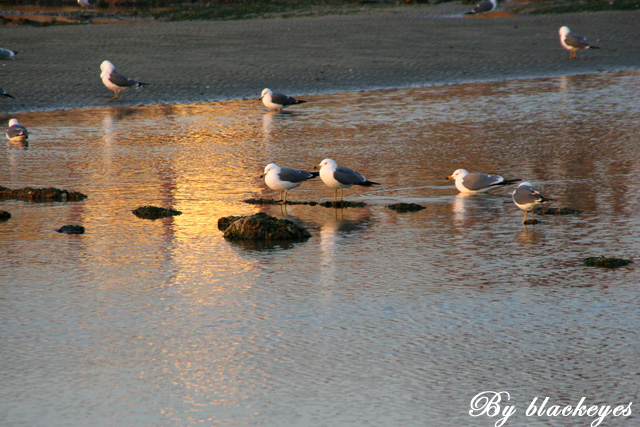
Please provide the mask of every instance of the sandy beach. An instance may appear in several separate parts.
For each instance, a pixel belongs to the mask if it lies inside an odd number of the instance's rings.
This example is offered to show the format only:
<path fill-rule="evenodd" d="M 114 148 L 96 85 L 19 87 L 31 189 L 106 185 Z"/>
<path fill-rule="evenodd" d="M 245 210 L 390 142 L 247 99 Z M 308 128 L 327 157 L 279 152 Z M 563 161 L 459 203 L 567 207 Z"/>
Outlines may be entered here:
<path fill-rule="evenodd" d="M 640 46 L 637 42 L 640 32 L 640 12 L 608 12 L 506 17 L 465 17 L 461 14 L 470 6 L 458 4 L 401 6 L 349 15 L 234 21 L 163 22 L 39 27 L 0 27 L 1 47 L 22 51 L 15 61 L 0 61 L 0 86 L 16 98 L 0 98 L 0 118 L 17 112 L 91 107 L 216 101 L 230 99 L 257 98 L 264 87 L 298 95 L 477 81 L 603 72 L 640 67 Z M 99 77 L 99 65 L 107 58 L 126 76 L 151 84 L 147 88 L 125 92 L 118 100 L 112 100 L 113 93 L 104 87 Z M 587 36 L 589 41 L 602 49 L 580 52 L 576 60 L 568 60 L 569 54 L 559 45 L 557 32 L 561 24 Z"/>

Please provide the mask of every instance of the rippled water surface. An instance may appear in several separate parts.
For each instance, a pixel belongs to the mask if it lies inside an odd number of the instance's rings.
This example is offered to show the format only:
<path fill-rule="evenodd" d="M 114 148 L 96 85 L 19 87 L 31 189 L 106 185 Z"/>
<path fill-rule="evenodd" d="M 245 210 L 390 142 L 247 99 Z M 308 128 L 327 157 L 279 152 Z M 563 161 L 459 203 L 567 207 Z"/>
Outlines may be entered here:
<path fill-rule="evenodd" d="M 282 114 L 268 112 L 255 100 L 205 104 L 94 109 L 23 114 L 17 117 L 31 132 L 29 148 L 1 147 L 0 185 L 11 188 L 52 186 L 86 193 L 85 202 L 54 203 L 0 202 L 13 217 L 0 225 L 0 379 L 0 424 L 34 426 L 269 425 L 278 426 L 395 425 L 494 425 L 496 419 L 469 416 L 470 400 L 483 390 L 508 391 L 517 411 L 505 425 L 589 425 L 596 417 L 525 416 L 526 407 L 535 396 L 550 397 L 550 405 L 576 405 L 583 396 L 593 405 L 625 405 L 640 398 L 640 275 L 636 264 L 615 270 L 584 267 L 583 257 L 604 255 L 640 260 L 640 136 L 640 73 L 622 73 L 315 96 Z M 358 170 L 381 187 L 345 189 L 345 198 L 367 203 L 367 207 L 338 210 L 316 206 L 253 206 L 241 201 L 253 197 L 278 197 L 258 177 L 267 163 L 310 169 L 326 157 Z M 523 227 L 523 213 L 510 201 L 511 186 L 487 196 L 461 197 L 447 178 L 458 167 L 530 181 L 556 200 L 552 206 L 584 210 L 580 215 L 536 217 L 543 223 Z M 225 241 L 217 227 L 219 217 L 261 211 L 306 225 L 313 236 L 307 242 L 258 248 Z M 288 193 L 291 201 L 326 201 L 334 194 L 318 179 Z M 153 221 L 136 218 L 130 211 L 141 205 L 171 207 L 184 212 L 178 217 Z M 386 205 L 409 201 L 427 207 L 416 213 L 396 213 Z M 638 425 L 636 412 L 629 416 L 607 416 L 605 425 Z M 64 235 L 53 231 L 66 223 L 85 226 L 85 235 Z"/>

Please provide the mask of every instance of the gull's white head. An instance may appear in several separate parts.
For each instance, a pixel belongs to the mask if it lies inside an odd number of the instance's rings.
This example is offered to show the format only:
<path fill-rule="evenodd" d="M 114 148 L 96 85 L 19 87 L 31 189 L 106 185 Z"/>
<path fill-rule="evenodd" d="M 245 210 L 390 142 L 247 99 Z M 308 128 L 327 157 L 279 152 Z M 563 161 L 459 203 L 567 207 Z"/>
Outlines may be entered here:
<path fill-rule="evenodd" d="M 10 127 L 15 125 L 19 125 L 19 123 L 17 119 L 14 118 L 10 120 L 8 124 L 9 126 Z"/>
<path fill-rule="evenodd" d="M 322 160 L 318 166 L 318 168 L 322 169 L 323 168 L 326 166 L 327 167 L 334 170 L 337 168 L 337 165 L 335 161 L 331 159 L 327 158 L 323 160 Z"/>
<path fill-rule="evenodd" d="M 561 26 L 559 30 L 559 35 L 563 37 L 567 35 L 570 31 L 570 29 L 566 26 Z"/>
<path fill-rule="evenodd" d="M 447 178 L 456 180 L 464 178 L 467 174 L 468 176 L 468 171 L 464 169 L 458 169 Z"/>
<path fill-rule="evenodd" d="M 266 88 L 262 91 L 260 99 L 264 98 L 267 94 L 270 96 L 272 95 L 272 91 L 268 88 Z"/>
<path fill-rule="evenodd" d="M 107 70 L 111 71 L 115 70 L 115 67 L 110 61 L 106 60 L 102 62 L 100 68 L 103 72 Z"/>
<path fill-rule="evenodd" d="M 273 163 L 269 163 L 265 168 L 262 177 L 266 176 L 269 172 L 273 171 L 276 173 L 281 169 L 280 167 Z"/>

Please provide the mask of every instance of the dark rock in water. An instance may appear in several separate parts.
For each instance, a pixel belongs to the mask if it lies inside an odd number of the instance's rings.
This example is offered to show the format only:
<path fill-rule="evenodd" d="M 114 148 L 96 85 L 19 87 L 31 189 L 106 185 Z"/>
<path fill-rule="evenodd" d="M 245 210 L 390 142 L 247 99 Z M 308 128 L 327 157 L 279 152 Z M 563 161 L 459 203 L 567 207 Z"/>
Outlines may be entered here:
<path fill-rule="evenodd" d="M 241 217 L 230 223 L 226 229 L 224 235 L 225 239 L 234 240 L 276 241 L 287 240 L 303 240 L 311 237 L 310 233 L 305 229 L 299 226 L 293 222 L 285 219 L 278 219 L 263 213 L 259 213 L 249 216 Z M 219 221 L 219 226 L 223 222 L 224 218 Z"/>
<path fill-rule="evenodd" d="M 547 215 L 567 215 L 580 214 L 584 212 L 576 209 L 564 207 L 559 208 L 549 207 L 537 207 L 532 211 L 536 214 Z"/>
<path fill-rule="evenodd" d="M 542 221 L 541 221 L 534 219 L 529 219 L 523 222 L 524 225 L 529 225 L 542 224 Z"/>
<path fill-rule="evenodd" d="M 607 268 L 615 268 L 628 265 L 634 262 L 626 259 L 616 258 L 609 258 L 601 256 L 602 257 L 593 257 L 585 258 L 583 262 L 585 266 L 593 266 Z"/>
<path fill-rule="evenodd" d="M 6 211 L 0 210 L 0 222 L 8 221 L 11 217 L 11 215 L 10 213 Z"/>
<path fill-rule="evenodd" d="M 258 199 L 249 199 L 243 200 L 244 203 L 262 205 L 272 205 L 283 204 L 280 200 L 270 199 L 256 198 Z M 313 201 L 309 202 L 299 201 L 286 201 L 285 205 L 307 205 L 314 206 L 319 204 Z"/>
<path fill-rule="evenodd" d="M 86 229 L 82 226 L 74 225 L 66 225 L 56 230 L 54 230 L 60 233 L 71 234 L 84 234 L 85 230 Z"/>
<path fill-rule="evenodd" d="M 414 203 L 396 203 L 398 204 L 393 204 L 386 206 L 390 209 L 395 210 L 400 213 L 409 212 L 419 211 L 423 209 L 425 209 L 425 207 Z"/>
<path fill-rule="evenodd" d="M 13 190 L 5 187 L 0 186 L 0 200 L 14 199 L 19 200 L 33 202 L 57 202 L 78 201 L 86 199 L 88 197 L 82 193 L 59 189 L 51 187 L 45 188 L 36 188 L 28 187 Z"/>
<path fill-rule="evenodd" d="M 218 226 L 219 230 L 224 232 L 232 223 L 242 218 L 245 218 L 242 216 L 229 216 L 227 217 L 223 217 L 218 220 Z"/>
<path fill-rule="evenodd" d="M 366 203 L 362 202 L 339 201 L 326 201 L 328 202 L 324 202 L 320 203 L 320 206 L 331 208 L 344 208 L 351 207 L 355 208 L 366 207 Z"/>
<path fill-rule="evenodd" d="M 150 219 L 154 220 L 156 219 L 174 216 L 181 215 L 182 212 L 173 209 L 169 209 L 151 206 L 142 206 L 132 211 L 137 217 L 145 219 Z"/>

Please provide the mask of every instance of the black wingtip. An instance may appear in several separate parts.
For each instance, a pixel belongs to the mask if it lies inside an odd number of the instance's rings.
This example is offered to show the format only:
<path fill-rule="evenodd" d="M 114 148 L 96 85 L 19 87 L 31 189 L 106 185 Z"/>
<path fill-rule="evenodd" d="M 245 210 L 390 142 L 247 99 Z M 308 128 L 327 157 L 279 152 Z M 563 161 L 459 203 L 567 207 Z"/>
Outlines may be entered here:
<path fill-rule="evenodd" d="M 319 171 L 315 172 L 317 171 L 310 171 L 309 173 L 314 177 L 318 177 L 320 173 Z"/>
<path fill-rule="evenodd" d="M 11 95 L 7 93 L 5 93 L 0 95 L 14 99 L 16 98 Z"/>
<path fill-rule="evenodd" d="M 147 86 L 150 84 L 142 82 L 138 82 L 138 86 Z"/>
<path fill-rule="evenodd" d="M 363 183 L 358 185 L 369 187 L 369 186 L 378 185 L 382 185 L 379 183 L 367 180 Z"/>
<path fill-rule="evenodd" d="M 510 185 L 515 183 L 518 182 L 523 181 L 520 179 L 507 179 L 509 180 L 504 180 L 503 184 L 506 185 Z"/>
<path fill-rule="evenodd" d="M 588 47 L 591 49 L 600 49 L 600 47 L 591 45 Z"/>
<path fill-rule="evenodd" d="M 301 100 L 297 99 L 297 103 L 299 104 L 308 102 L 305 100 Z"/>

